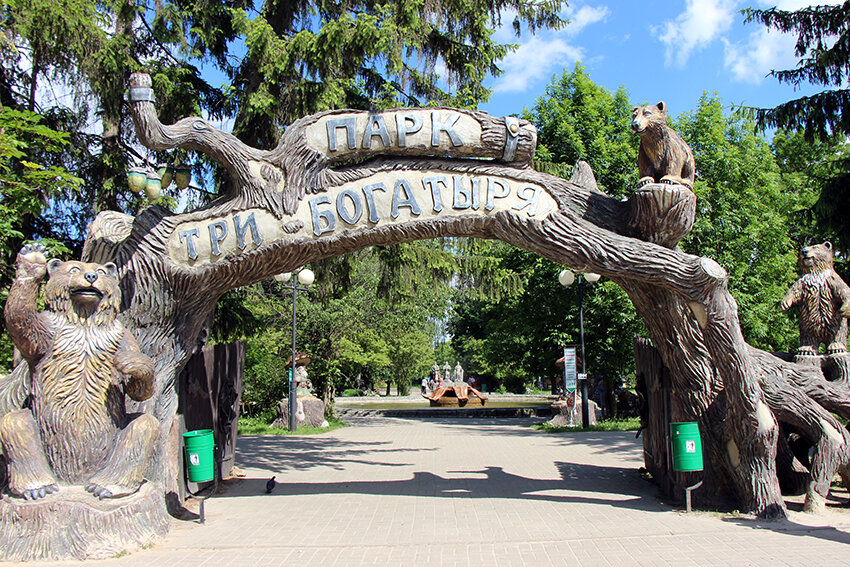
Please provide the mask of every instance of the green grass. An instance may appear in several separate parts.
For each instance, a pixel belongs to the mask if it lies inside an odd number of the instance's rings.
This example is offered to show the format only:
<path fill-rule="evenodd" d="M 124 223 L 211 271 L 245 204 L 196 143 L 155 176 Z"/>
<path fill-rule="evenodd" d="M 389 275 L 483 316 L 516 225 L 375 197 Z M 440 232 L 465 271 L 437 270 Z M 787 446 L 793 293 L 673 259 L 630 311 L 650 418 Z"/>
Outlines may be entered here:
<path fill-rule="evenodd" d="M 546 423 L 531 426 L 535 429 L 548 433 L 576 432 L 583 431 L 636 431 L 640 426 L 639 418 L 635 417 L 633 418 L 615 419 L 602 421 L 585 429 L 579 427 L 556 427 Z"/>
<path fill-rule="evenodd" d="M 238 434 L 243 435 L 307 435 L 323 433 L 344 427 L 344 423 L 336 417 L 332 417 L 328 419 L 329 427 L 323 428 L 300 426 L 297 432 L 292 432 L 287 428 L 269 427 L 268 422 L 263 418 L 244 416 L 240 416 L 238 424 Z"/>

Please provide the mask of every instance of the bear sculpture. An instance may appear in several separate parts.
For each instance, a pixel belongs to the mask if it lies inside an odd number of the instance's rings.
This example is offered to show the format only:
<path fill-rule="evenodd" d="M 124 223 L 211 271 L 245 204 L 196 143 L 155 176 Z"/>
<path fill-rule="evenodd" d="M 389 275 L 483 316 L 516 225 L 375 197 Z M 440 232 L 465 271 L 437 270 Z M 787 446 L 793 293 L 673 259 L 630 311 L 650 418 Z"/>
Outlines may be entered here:
<path fill-rule="evenodd" d="M 631 127 L 640 137 L 638 164 L 640 178 L 638 188 L 651 183 L 681 184 L 692 190 L 694 181 L 695 169 L 694 157 L 688 144 L 673 130 L 667 124 L 667 117 L 664 101 L 654 105 L 633 108 Z"/>
<path fill-rule="evenodd" d="M 848 333 L 847 319 L 850 315 L 850 288 L 833 269 L 833 250 L 830 241 L 822 244 L 806 246 L 800 249 L 798 264 L 802 275 L 789 289 L 782 301 L 780 307 L 784 311 L 795 305 L 799 307 L 799 324 L 800 344 L 797 356 L 813 356 L 818 354 L 820 343 L 826 344 L 827 354 L 833 355 L 845 353 Z"/>
<path fill-rule="evenodd" d="M 116 265 L 54 260 L 46 261 L 41 245 L 26 245 L 17 256 L 16 274 L 5 309 L 8 333 L 29 366 L 29 383 L 26 387 L 26 401 L 0 417 L 0 443 L 8 464 L 9 491 L 30 501 L 58 491 L 61 484 L 81 485 L 99 499 L 125 496 L 136 492 L 142 483 L 159 434 L 159 421 L 150 414 L 128 415 L 125 410 L 125 394 L 137 402 L 150 398 L 154 388 L 154 365 L 152 360 L 140 351 L 135 339 L 117 318 L 120 302 L 120 293 Z M 40 283 L 48 272 L 50 276 L 45 287 L 46 311 L 37 312 L 37 302 Z"/>

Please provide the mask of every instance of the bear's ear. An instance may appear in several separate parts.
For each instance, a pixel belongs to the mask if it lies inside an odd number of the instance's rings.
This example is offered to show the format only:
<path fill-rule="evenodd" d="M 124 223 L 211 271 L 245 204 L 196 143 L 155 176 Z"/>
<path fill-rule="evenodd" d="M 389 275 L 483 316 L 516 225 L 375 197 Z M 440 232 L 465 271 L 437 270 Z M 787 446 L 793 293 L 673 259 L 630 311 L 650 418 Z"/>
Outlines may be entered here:
<path fill-rule="evenodd" d="M 829 250 L 832 250 L 833 247 L 831 243 L 832 242 L 826 241 L 823 244 L 823 246 Z"/>
<path fill-rule="evenodd" d="M 632 112 L 634 113 L 638 111 L 640 107 L 638 106 L 636 106 L 634 107 Z"/>
<path fill-rule="evenodd" d="M 107 262 L 109 263 L 104 264 L 104 268 L 106 269 L 108 274 L 112 277 L 116 277 L 117 279 L 117 268 L 115 264 L 111 262 Z"/>
<path fill-rule="evenodd" d="M 666 107 L 666 103 L 664 101 L 660 101 L 656 105 L 659 111 L 664 112 L 665 112 Z"/>
<path fill-rule="evenodd" d="M 64 263 L 60 260 L 55 258 L 50 260 L 49 260 L 47 264 L 48 274 L 51 275 Z"/>

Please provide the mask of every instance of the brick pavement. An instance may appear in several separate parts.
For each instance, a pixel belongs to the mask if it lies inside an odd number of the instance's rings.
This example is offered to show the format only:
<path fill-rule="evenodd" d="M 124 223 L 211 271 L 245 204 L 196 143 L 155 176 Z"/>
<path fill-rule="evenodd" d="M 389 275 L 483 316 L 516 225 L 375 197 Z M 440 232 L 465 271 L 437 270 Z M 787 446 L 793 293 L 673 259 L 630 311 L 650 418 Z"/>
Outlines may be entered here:
<path fill-rule="evenodd" d="M 409 420 L 386 418 L 351 418 L 352 426 L 316 437 L 240 437 L 236 463 L 247 472 L 247 478 L 228 483 L 206 505 L 207 525 L 178 520 L 167 538 L 156 545 L 121 558 L 87 563 L 99 566 L 181 565 L 239 566 L 426 565 L 467 566 L 624 565 L 850 565 L 850 510 L 832 506 L 825 515 L 815 517 L 793 511 L 787 521 L 768 523 L 710 513 L 683 514 L 660 501 L 653 485 L 639 478 L 637 470 L 642 463 L 639 441 L 630 432 L 546 434 L 530 429 L 531 420 Z M 274 473 L 279 483 L 272 495 L 263 494 L 266 481 Z"/>

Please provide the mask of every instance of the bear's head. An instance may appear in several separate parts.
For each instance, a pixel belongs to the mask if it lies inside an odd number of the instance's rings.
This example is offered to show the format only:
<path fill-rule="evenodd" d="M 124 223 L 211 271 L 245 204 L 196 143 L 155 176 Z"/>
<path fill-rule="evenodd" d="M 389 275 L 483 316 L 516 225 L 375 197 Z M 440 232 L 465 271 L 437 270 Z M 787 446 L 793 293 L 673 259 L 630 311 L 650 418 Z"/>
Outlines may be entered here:
<path fill-rule="evenodd" d="M 798 263 L 802 274 L 820 273 L 833 269 L 833 248 L 831 243 L 827 241 L 822 244 L 811 245 L 802 247 L 799 253 Z"/>
<path fill-rule="evenodd" d="M 58 314 L 63 314 L 75 323 L 92 323 L 96 325 L 112 322 L 117 314 L 120 306 L 120 291 L 116 266 L 112 263 L 101 264 L 72 261 L 63 262 L 57 259 L 53 259 L 48 262 L 47 268 L 50 276 L 45 288 L 45 300 L 50 310 Z"/>
<path fill-rule="evenodd" d="M 647 129 L 652 130 L 656 128 L 667 124 L 666 106 L 663 101 L 653 105 L 633 108 L 631 126 L 632 130 L 638 134 L 644 133 Z"/>

